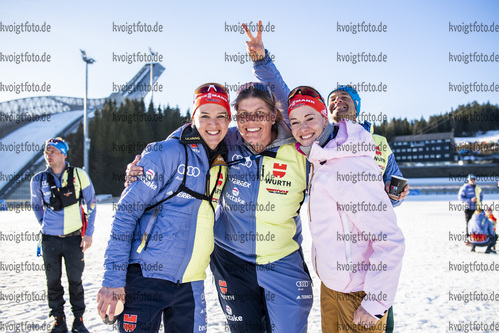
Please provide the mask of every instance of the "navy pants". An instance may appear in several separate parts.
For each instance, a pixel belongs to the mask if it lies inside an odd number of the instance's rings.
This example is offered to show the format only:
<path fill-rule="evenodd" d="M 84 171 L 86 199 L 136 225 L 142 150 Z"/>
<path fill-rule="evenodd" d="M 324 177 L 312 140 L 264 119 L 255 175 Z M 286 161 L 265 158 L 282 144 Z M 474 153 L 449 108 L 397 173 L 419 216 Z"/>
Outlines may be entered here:
<path fill-rule="evenodd" d="M 259 265 L 247 262 L 216 245 L 211 257 L 210 267 L 214 275 L 220 303 L 227 320 L 226 331 L 237 332 L 301 333 L 307 331 L 307 321 L 313 300 L 311 279 L 300 251 L 296 251 L 281 259 L 265 265 Z"/>
<path fill-rule="evenodd" d="M 489 236 L 488 240 L 485 242 L 470 242 L 471 248 L 472 246 L 472 251 L 474 251 L 475 247 L 487 247 L 486 251 L 488 252 L 494 247 L 495 247 L 498 237 L 497 235 L 492 235 L 494 236 Z"/>
<path fill-rule="evenodd" d="M 125 290 L 125 301 L 124 310 L 118 319 L 118 323 L 120 332 L 132 332 L 136 333 L 147 332 L 159 332 L 164 325 L 164 332 L 172 333 L 205 332 L 207 328 L 206 304 L 204 294 L 204 281 L 197 281 L 186 283 L 176 283 L 166 280 L 143 277 L 139 264 L 133 264 L 128 267 Z"/>
<path fill-rule="evenodd" d="M 62 267 L 62 257 L 64 259 L 69 288 L 69 297 L 73 313 L 75 317 L 82 317 L 85 311 L 84 292 L 82 282 L 82 275 L 84 268 L 84 255 L 80 246 L 82 237 L 81 235 L 62 238 L 57 236 L 46 235 L 42 235 L 42 246 L 48 293 L 48 305 L 51 310 L 49 316 L 56 316 L 60 317 L 64 312 L 64 290 L 61 283 Z"/>

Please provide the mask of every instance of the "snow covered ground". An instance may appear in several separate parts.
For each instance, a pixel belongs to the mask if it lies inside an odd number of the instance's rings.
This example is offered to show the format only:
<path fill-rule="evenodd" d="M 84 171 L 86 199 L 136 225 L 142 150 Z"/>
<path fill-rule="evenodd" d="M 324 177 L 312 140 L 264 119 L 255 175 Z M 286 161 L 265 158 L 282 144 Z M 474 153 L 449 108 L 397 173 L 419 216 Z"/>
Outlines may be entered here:
<path fill-rule="evenodd" d="M 394 306 L 396 332 L 439 332 L 466 331 L 466 325 L 473 323 L 473 327 L 468 327 L 468 332 L 499 332 L 499 326 L 488 330 L 484 325 L 499 324 L 499 256 L 492 254 L 484 254 L 484 248 L 479 248 L 475 254 L 460 241 L 449 240 L 464 233 L 464 213 L 460 211 L 450 211 L 450 204 L 457 204 L 456 196 L 413 196 L 396 209 L 399 223 L 406 237 L 406 251 L 398 294 Z M 0 332 L 15 332 L 15 325 L 20 329 L 16 332 L 46 332 L 52 320 L 47 318 L 48 306 L 44 300 L 46 289 L 44 273 L 41 269 L 42 259 L 36 257 L 36 242 L 33 238 L 37 231 L 37 224 L 31 211 L 7 211 L 0 214 Z M 113 214 L 112 204 L 99 204 L 93 245 L 86 253 L 86 266 L 83 278 L 85 290 L 87 309 L 84 319 L 90 332 L 112 332 L 114 327 L 103 325 L 96 311 L 96 295 L 101 283 L 103 258 Z M 223 315 L 218 303 L 211 273 L 205 281 L 209 325 L 208 332 L 226 332 Z M 309 318 L 309 332 L 320 332 L 319 280 L 314 273 L 314 305 Z M 304 248 L 306 259 L 310 262 L 311 239 L 307 226 L 304 230 Z M 486 203 L 498 205 L 498 196 L 486 196 Z M 68 301 L 66 307 L 67 323 L 73 323 Z M 67 281 L 63 275 L 63 284 L 67 295 Z M 489 297 L 493 294 L 495 299 L 474 299 L 478 297 Z M 17 243 L 15 237 L 24 237 Z M 471 294 L 473 299 L 465 299 Z"/>
<path fill-rule="evenodd" d="M 499 130 L 494 130 L 479 134 L 475 135 L 477 136 L 471 137 L 457 137 L 453 139 L 455 139 L 455 143 L 458 144 L 465 142 L 499 142 Z"/>

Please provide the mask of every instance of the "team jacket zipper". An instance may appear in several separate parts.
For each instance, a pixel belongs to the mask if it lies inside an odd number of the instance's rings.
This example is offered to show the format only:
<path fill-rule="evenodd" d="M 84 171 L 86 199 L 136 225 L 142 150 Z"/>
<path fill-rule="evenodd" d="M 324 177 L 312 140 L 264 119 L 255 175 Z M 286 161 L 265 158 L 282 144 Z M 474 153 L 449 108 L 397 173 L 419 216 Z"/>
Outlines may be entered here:
<path fill-rule="evenodd" d="M 311 212 L 311 194 L 312 182 L 314 175 L 314 164 L 312 163 L 310 163 L 311 170 L 310 171 L 310 175 L 311 175 L 309 180 L 308 193 L 309 197 L 308 198 L 308 209 L 309 219 L 309 223 L 312 223 Z"/>

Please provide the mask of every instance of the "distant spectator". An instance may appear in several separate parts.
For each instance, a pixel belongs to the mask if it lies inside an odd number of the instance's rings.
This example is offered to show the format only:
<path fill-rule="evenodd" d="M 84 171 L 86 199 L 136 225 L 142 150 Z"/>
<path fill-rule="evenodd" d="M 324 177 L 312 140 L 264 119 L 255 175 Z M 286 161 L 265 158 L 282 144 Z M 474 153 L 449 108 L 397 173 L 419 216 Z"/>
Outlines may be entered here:
<path fill-rule="evenodd" d="M 497 253 L 494 249 L 497 240 L 497 236 L 494 230 L 492 222 L 486 217 L 484 211 L 481 209 L 477 209 L 472 217 L 470 221 L 468 230 L 470 237 L 470 244 L 472 247 L 471 251 L 475 253 L 475 247 L 477 246 L 482 247 L 487 246 L 485 253 Z"/>
<path fill-rule="evenodd" d="M 493 215 L 492 210 L 489 206 L 485 212 L 485 215 L 489 221 L 491 221 L 493 225 L 494 229 L 495 232 L 496 230 L 497 218 Z"/>
<path fill-rule="evenodd" d="M 483 200 L 483 195 L 482 191 L 480 187 L 476 185 L 476 178 L 474 174 L 469 174 L 467 178 L 467 182 L 460 189 L 458 195 L 458 199 L 461 201 L 466 202 L 467 206 L 465 210 L 466 231 L 466 235 L 469 236 L 468 231 L 468 223 L 472 216 L 475 210 L 480 207 L 481 203 Z M 467 241 L 466 245 L 469 245 L 469 241 Z"/>

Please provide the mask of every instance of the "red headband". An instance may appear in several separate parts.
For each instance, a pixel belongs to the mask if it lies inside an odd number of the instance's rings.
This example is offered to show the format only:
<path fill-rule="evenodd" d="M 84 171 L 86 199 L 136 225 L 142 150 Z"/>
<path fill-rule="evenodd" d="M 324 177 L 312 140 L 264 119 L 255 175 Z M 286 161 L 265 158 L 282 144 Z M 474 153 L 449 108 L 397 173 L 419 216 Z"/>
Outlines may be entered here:
<path fill-rule="evenodd" d="M 194 102 L 194 108 L 192 116 L 194 115 L 198 107 L 205 104 L 217 104 L 223 106 L 227 111 L 230 119 L 231 115 L 230 106 L 229 102 L 228 95 L 224 93 L 212 92 L 202 93 L 196 95 Z"/>
<path fill-rule="evenodd" d="M 326 118 L 328 118 L 325 104 L 321 100 L 319 97 L 314 97 L 300 94 L 296 94 L 289 102 L 288 111 L 288 118 L 290 112 L 295 109 L 302 106 L 309 106 L 313 108 Z"/>

